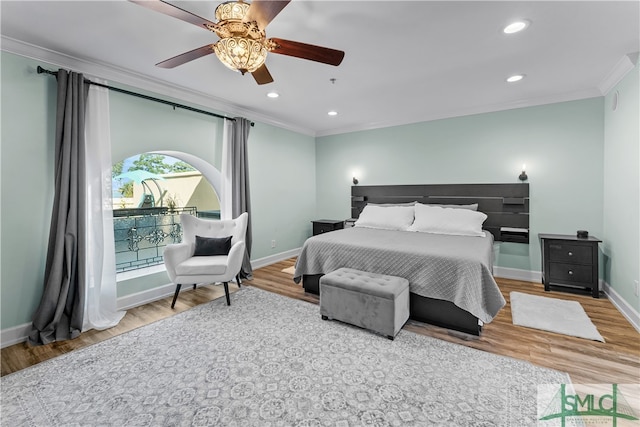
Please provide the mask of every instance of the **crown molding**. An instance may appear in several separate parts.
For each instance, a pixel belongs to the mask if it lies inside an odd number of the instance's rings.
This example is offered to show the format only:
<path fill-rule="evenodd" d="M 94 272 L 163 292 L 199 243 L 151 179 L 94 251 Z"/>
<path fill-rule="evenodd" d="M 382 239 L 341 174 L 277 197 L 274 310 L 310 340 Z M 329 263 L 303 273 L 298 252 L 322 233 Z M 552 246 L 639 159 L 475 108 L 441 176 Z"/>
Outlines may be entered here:
<path fill-rule="evenodd" d="M 316 134 L 316 137 L 321 137 L 383 128 L 406 125 L 465 116 L 503 111 L 522 108 L 587 99 L 602 96 L 598 89 L 588 89 L 559 95 L 530 98 L 507 103 L 488 105 L 484 105 L 480 107 L 461 109 L 457 109 L 435 114 L 409 116 L 400 121 L 386 121 L 333 129 L 325 131 L 321 131 Z"/>
<path fill-rule="evenodd" d="M 276 119 L 270 116 L 242 107 L 227 100 L 214 97 L 138 73 L 111 65 L 79 58 L 2 36 L 1 41 L 2 50 L 55 66 L 67 68 L 115 83 L 133 87 L 213 110 L 222 115 L 247 117 L 252 120 L 309 136 L 319 137 L 398 126 L 458 117 L 578 100 L 606 95 L 635 65 L 637 54 L 624 55 L 596 88 L 559 95 L 531 98 L 503 104 L 486 105 L 479 107 L 453 110 L 431 114 L 420 114 L 405 117 L 401 120 L 375 122 L 325 130 L 317 132 L 310 129 Z"/>
<path fill-rule="evenodd" d="M 286 123 L 264 114 L 242 107 L 227 100 L 210 96 L 190 89 L 126 69 L 97 61 L 79 58 L 3 36 L 1 40 L 1 50 L 55 66 L 70 69 L 84 74 L 88 77 L 93 77 L 108 80 L 111 84 L 124 85 L 143 90 L 213 110 L 219 114 L 231 117 L 242 116 L 251 120 L 274 126 L 310 136 L 315 136 L 315 131 L 290 123 Z"/>
<path fill-rule="evenodd" d="M 598 85 L 599 90 L 601 95 L 606 96 L 627 74 L 630 71 L 634 68 L 638 57 L 637 51 L 636 53 L 624 55 L 620 59 Z"/>

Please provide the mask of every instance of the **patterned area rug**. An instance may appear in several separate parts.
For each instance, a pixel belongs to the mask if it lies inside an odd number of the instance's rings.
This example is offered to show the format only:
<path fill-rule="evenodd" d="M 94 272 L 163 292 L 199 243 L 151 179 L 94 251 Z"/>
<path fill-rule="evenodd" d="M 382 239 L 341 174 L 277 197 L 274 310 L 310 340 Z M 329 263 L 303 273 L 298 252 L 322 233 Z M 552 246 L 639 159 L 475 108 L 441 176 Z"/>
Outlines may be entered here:
<path fill-rule="evenodd" d="M 336 321 L 322 321 L 317 305 L 291 299 L 249 287 L 244 287 L 233 295 L 231 307 L 226 306 L 223 298 L 86 348 L 70 353 L 2 378 L 2 422 L 12 426 L 95 425 L 124 426 L 361 426 L 445 425 L 450 426 L 534 426 L 537 412 L 536 391 L 539 384 L 570 382 L 567 374 L 534 366 L 530 363 L 491 354 L 402 330 L 394 341 Z"/>

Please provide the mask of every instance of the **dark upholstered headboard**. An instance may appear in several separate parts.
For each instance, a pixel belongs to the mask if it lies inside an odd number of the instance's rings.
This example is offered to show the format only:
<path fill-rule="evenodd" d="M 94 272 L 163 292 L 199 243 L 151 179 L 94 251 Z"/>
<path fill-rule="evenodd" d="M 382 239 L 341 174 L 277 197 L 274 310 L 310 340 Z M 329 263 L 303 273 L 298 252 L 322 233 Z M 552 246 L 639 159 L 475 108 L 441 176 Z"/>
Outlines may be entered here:
<path fill-rule="evenodd" d="M 362 186 L 356 185 L 351 187 L 351 212 L 352 218 L 358 218 L 367 203 L 400 203 L 416 201 L 425 204 L 467 204 L 478 203 L 478 210 L 485 213 L 488 217 L 484 224 L 484 229 L 492 233 L 496 241 L 524 243 L 529 243 L 529 183 L 518 183 L 516 184 L 444 184 L 422 185 L 396 185 Z"/>

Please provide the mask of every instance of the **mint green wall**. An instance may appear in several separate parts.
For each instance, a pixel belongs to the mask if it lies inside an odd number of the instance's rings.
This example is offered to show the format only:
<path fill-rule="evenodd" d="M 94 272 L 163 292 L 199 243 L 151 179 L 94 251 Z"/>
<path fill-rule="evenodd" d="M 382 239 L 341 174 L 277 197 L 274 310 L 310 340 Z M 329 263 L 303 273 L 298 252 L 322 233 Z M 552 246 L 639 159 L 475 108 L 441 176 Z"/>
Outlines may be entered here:
<path fill-rule="evenodd" d="M 174 109 L 170 106 L 111 91 L 109 95 L 110 109 L 112 153 L 114 162 L 138 154 L 151 151 L 174 150 L 194 155 L 202 159 L 220 169 L 222 144 L 223 120 L 218 118 L 201 114 L 178 108 Z M 134 88 L 129 90 L 145 93 Z"/>
<path fill-rule="evenodd" d="M 1 256 L 0 297 L 1 311 L 0 324 L 2 329 L 29 322 L 40 300 L 44 274 L 48 237 L 53 199 L 54 149 L 55 120 L 54 116 L 56 101 L 55 79 L 36 75 L 36 68 L 39 63 L 14 55 L 1 53 L 1 135 L 0 148 L 2 152 L 0 173 L 1 245 Z"/>
<path fill-rule="evenodd" d="M 39 302 L 42 290 L 53 193 L 53 149 L 54 145 L 56 86 L 54 77 L 35 74 L 38 64 L 50 69 L 57 67 L 5 52 L 1 52 L 2 113 L 0 221 L 1 232 L 0 287 L 1 312 L 0 327 L 4 329 L 28 323 Z M 249 136 L 250 182 L 252 195 L 254 247 L 252 260 L 300 247 L 310 233 L 308 224 L 315 211 L 314 138 L 262 124 L 256 123 Z M 117 93 L 110 92 L 112 154 L 114 162 L 138 153 L 157 150 L 173 150 L 195 155 L 219 168 L 221 160 L 222 121 L 218 119 Z M 165 272 L 119 283 L 118 296 L 129 295 L 169 283 Z M 276 240 L 277 248 L 270 249 L 270 240 Z"/>
<path fill-rule="evenodd" d="M 306 136 L 265 124 L 256 123 L 255 127 L 251 129 L 249 137 L 249 161 L 251 200 L 253 216 L 253 242 L 252 259 L 259 259 L 300 247 L 311 234 L 311 220 L 314 219 L 316 198 L 315 189 L 315 137 Z M 276 240 L 276 248 L 271 248 L 271 240 Z"/>
<path fill-rule="evenodd" d="M 635 68 L 605 97 L 604 150 L 604 240 L 602 245 L 605 256 L 605 279 L 636 311 L 640 311 L 640 297 L 634 294 L 633 280 L 640 280 L 640 123 L 640 66 L 636 64 Z M 617 109 L 613 112 L 612 105 L 616 91 L 619 95 Z"/>
<path fill-rule="evenodd" d="M 316 156 L 317 179 L 316 183 L 318 216 L 339 219 L 349 217 L 350 190 L 352 171 L 357 169 L 360 185 L 463 183 L 516 183 L 522 164 L 526 164 L 530 185 L 531 235 L 530 244 L 500 244 L 496 260 L 498 266 L 529 270 L 540 271 L 540 249 L 537 233 L 573 233 L 579 229 L 585 229 L 597 236 L 602 236 L 603 168 L 603 98 L 593 98 L 585 100 L 518 109 L 324 137 L 317 139 Z"/>

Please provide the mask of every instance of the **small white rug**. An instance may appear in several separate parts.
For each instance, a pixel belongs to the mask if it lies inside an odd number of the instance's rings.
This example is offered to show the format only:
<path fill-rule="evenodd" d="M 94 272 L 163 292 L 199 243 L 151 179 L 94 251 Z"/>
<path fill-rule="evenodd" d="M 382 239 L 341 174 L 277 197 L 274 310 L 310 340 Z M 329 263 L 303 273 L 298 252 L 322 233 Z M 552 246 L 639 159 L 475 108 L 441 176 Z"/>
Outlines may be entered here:
<path fill-rule="evenodd" d="M 292 267 L 288 267 L 280 271 L 287 273 L 293 276 L 295 273 L 295 266 L 290 266 Z"/>
<path fill-rule="evenodd" d="M 510 296 L 512 319 L 514 325 L 523 326 L 596 341 L 605 342 L 595 326 L 591 321 L 579 302 L 538 296 L 511 291 Z"/>

